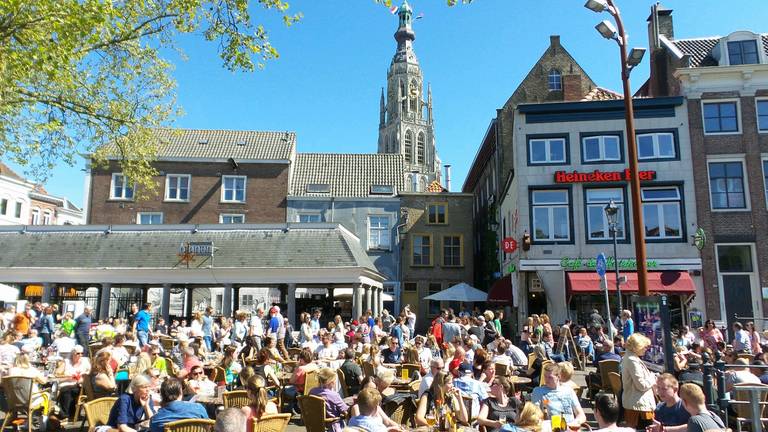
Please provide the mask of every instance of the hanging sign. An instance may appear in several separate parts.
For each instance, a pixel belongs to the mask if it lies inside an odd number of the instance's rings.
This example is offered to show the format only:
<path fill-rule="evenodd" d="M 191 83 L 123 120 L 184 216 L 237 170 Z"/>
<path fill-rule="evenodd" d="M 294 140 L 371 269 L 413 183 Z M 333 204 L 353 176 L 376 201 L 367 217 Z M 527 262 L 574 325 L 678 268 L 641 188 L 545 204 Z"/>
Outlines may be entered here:
<path fill-rule="evenodd" d="M 502 242 L 502 248 L 504 253 L 514 253 L 517 249 L 518 245 L 516 240 L 514 238 L 508 237 L 509 238 L 504 238 Z"/>

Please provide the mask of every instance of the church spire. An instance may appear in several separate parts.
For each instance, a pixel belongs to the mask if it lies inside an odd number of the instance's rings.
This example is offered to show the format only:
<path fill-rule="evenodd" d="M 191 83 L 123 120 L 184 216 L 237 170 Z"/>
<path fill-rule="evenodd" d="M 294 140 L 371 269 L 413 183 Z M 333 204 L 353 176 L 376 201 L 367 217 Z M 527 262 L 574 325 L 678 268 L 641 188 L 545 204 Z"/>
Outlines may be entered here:
<path fill-rule="evenodd" d="M 406 61 L 414 63 L 418 63 L 413 50 L 412 44 L 415 39 L 415 33 L 412 27 L 413 12 L 407 0 L 404 0 L 402 5 L 398 8 L 399 26 L 393 37 L 397 42 L 397 50 L 393 62 L 401 62 Z"/>
<path fill-rule="evenodd" d="M 384 89 L 382 86 L 381 90 L 380 103 L 380 123 L 379 127 L 382 128 L 384 125 L 386 121 L 386 111 L 385 98 Z"/>

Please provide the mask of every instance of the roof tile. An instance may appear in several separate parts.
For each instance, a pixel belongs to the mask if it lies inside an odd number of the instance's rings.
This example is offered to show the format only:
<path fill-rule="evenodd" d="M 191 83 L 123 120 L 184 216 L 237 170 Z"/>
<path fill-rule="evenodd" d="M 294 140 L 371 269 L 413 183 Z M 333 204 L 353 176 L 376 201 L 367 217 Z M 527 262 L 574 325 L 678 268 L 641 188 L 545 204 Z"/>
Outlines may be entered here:
<path fill-rule="evenodd" d="M 323 153 L 301 153 L 297 155 L 290 192 L 294 196 L 371 197 L 370 189 L 372 185 L 382 185 L 393 186 L 393 195 L 405 189 L 405 175 L 406 168 L 403 156 L 398 154 L 345 154 Z M 329 193 L 313 193 L 307 192 L 307 185 L 329 185 Z"/>

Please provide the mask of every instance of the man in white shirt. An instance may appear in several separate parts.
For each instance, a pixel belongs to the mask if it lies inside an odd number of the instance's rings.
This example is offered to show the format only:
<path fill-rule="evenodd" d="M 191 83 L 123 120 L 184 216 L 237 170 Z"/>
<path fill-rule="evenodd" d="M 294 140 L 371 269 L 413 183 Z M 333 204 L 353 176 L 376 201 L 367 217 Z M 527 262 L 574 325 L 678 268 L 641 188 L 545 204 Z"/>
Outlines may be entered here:
<path fill-rule="evenodd" d="M 433 381 L 435 375 L 444 369 L 444 362 L 442 358 L 436 357 L 431 360 L 430 365 L 429 371 L 422 379 L 418 391 L 418 397 L 420 398 L 430 387 Z"/>
<path fill-rule="evenodd" d="M 59 331 L 56 335 L 51 345 L 51 346 L 60 356 L 65 358 L 69 357 L 72 351 L 76 344 L 76 340 L 67 336 L 64 331 Z"/>
<path fill-rule="evenodd" d="M 734 332 L 734 337 L 732 345 L 735 352 L 740 353 L 751 353 L 751 344 L 749 334 L 743 327 L 741 323 L 737 321 L 733 323 L 732 327 Z"/>
<path fill-rule="evenodd" d="M 414 335 L 415 334 L 415 330 L 416 316 L 410 309 L 410 305 L 406 305 L 403 311 L 406 317 L 406 325 L 409 329 L 410 331 L 410 335 Z"/>
<path fill-rule="evenodd" d="M 518 366 L 526 366 L 527 368 L 528 360 L 527 355 L 518 347 L 509 341 L 506 341 L 506 353 L 511 359 L 513 365 Z"/>
<path fill-rule="evenodd" d="M 339 356 L 339 352 L 337 348 L 332 344 L 332 335 L 327 334 L 322 337 L 322 345 L 318 348 L 316 352 L 318 360 L 322 360 L 327 361 L 337 360 Z"/>
<path fill-rule="evenodd" d="M 264 324 L 263 320 L 264 314 L 264 310 L 262 307 L 258 307 L 255 313 L 251 317 L 250 324 L 250 328 L 251 344 L 258 350 L 260 350 L 262 346 L 262 339 L 264 335 Z"/>

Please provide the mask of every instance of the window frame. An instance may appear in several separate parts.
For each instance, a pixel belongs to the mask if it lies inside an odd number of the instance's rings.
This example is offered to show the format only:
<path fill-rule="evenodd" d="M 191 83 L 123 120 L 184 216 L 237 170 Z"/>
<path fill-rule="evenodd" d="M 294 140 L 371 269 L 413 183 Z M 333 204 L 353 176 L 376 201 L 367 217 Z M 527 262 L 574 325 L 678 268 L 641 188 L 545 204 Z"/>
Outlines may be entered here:
<path fill-rule="evenodd" d="M 669 129 L 651 129 L 637 130 L 635 134 L 636 148 L 636 153 L 638 156 L 638 163 L 649 162 L 655 162 L 678 161 L 681 159 L 679 137 L 679 132 L 677 128 L 673 128 Z M 657 135 L 660 134 L 671 134 L 673 139 L 673 147 L 675 155 L 672 157 L 661 157 L 657 156 L 644 158 L 640 156 L 639 137 L 645 135 Z M 654 140 L 654 150 L 658 150 L 658 140 Z"/>
<path fill-rule="evenodd" d="M 8 198 L 2 197 L 4 198 L 0 198 L 0 215 L 5 216 L 7 216 L 10 201 L 9 198 Z"/>
<path fill-rule="evenodd" d="M 139 225 L 162 225 L 164 222 L 164 216 L 163 212 L 137 212 L 136 217 L 136 224 Z M 160 216 L 160 223 L 158 224 L 150 223 L 146 224 L 142 224 L 141 222 L 141 218 L 144 214 L 145 215 L 152 217 L 153 216 Z"/>
<path fill-rule="evenodd" d="M 768 97 L 755 97 L 755 112 L 756 124 L 757 130 L 759 134 L 768 134 Z M 766 122 L 764 130 L 760 128 L 760 118 L 759 107 L 760 103 L 764 103 L 766 106 L 765 122 Z"/>
<path fill-rule="evenodd" d="M 412 233 L 410 237 L 410 261 L 411 267 L 434 267 L 434 238 L 432 233 Z M 415 237 L 425 237 L 429 238 L 429 264 L 416 264 L 414 252 L 415 248 Z"/>
<path fill-rule="evenodd" d="M 448 213 L 449 211 L 447 202 L 428 202 L 427 205 L 426 212 L 427 218 L 426 225 L 448 225 Z M 436 213 L 436 221 L 431 221 L 431 207 L 444 207 L 444 222 L 439 222 L 439 213 Z"/>
<path fill-rule="evenodd" d="M 219 216 L 219 224 L 224 224 L 228 225 L 235 224 L 244 224 L 245 222 L 245 214 L 243 213 L 221 213 Z M 243 221 L 239 222 L 233 222 L 225 223 L 224 220 L 225 217 L 231 217 L 229 218 L 237 217 L 241 217 Z"/>
<path fill-rule="evenodd" d="M 165 192 L 164 201 L 169 202 L 190 202 L 191 194 L 191 174 L 166 174 L 165 188 Z M 177 186 L 176 188 L 177 198 L 171 198 L 170 197 L 170 182 L 172 176 L 178 179 L 187 178 L 187 199 L 178 198 L 181 190 L 180 183 L 177 179 Z"/>
<path fill-rule="evenodd" d="M 624 135 L 622 131 L 601 131 L 597 132 L 592 132 L 580 133 L 579 136 L 581 159 L 582 165 L 613 164 L 622 164 L 625 162 L 624 147 Z M 586 160 L 585 140 L 591 138 L 604 138 L 600 140 L 601 146 L 600 152 L 601 154 L 601 159 L 593 160 Z M 605 153 L 605 137 L 615 137 L 618 141 L 617 145 L 618 147 L 619 159 L 604 159 Z"/>
<path fill-rule="evenodd" d="M 221 175 L 221 186 L 220 203 L 226 203 L 245 204 L 247 201 L 247 176 L 241 175 Z M 238 179 L 243 179 L 243 200 L 241 201 L 236 199 L 230 200 L 225 200 L 226 192 L 225 180 L 229 178 Z M 236 196 L 236 189 L 233 190 L 233 198 L 237 197 Z"/>
<path fill-rule="evenodd" d="M 309 212 L 301 211 L 303 212 L 298 212 L 296 215 L 296 223 L 323 223 L 323 216 L 321 212 L 319 211 L 313 212 Z M 302 222 L 301 220 L 302 216 L 307 217 L 315 217 L 315 216 L 319 219 L 317 222 L 311 221 Z"/>
<path fill-rule="evenodd" d="M 528 195 L 529 211 L 529 224 L 531 235 L 531 243 L 544 245 L 561 244 L 575 244 L 575 239 L 573 209 L 573 205 L 572 186 L 568 186 L 552 187 L 556 185 L 550 185 L 546 186 L 535 186 L 529 187 Z M 569 239 L 564 239 L 547 240 L 545 239 L 536 239 L 534 207 L 545 207 L 552 206 L 552 204 L 544 205 L 535 205 L 533 198 L 535 192 L 545 192 L 547 191 L 565 191 L 568 201 L 566 204 L 553 204 L 556 206 L 565 206 L 568 211 L 567 217 L 569 220 L 568 224 L 569 234 Z"/>
<path fill-rule="evenodd" d="M 706 136 L 731 135 L 738 135 L 742 134 L 742 122 L 741 124 L 742 116 L 740 106 L 740 99 L 736 98 L 724 98 L 720 99 L 703 99 L 700 101 L 700 105 L 702 128 L 703 134 Z M 727 103 L 733 103 L 736 108 L 736 131 L 728 131 L 708 132 L 706 128 L 705 109 L 705 105 L 712 104 L 724 104 Z"/>
<path fill-rule="evenodd" d="M 647 243 L 686 243 L 688 240 L 686 224 L 686 211 L 684 186 L 684 182 L 659 182 L 641 186 L 641 209 L 646 202 L 653 203 L 678 203 L 679 214 L 680 218 L 680 237 L 648 237 L 646 233 L 644 236 Z M 676 188 L 679 200 L 661 200 L 647 201 L 643 200 L 643 190 L 664 189 L 669 189 Z M 645 227 L 643 227 L 644 232 L 645 234 Z"/>
<path fill-rule="evenodd" d="M 527 166 L 547 166 L 566 165 L 570 164 L 570 151 L 569 134 L 530 134 L 526 136 Z M 550 140 L 556 140 L 561 139 L 564 141 L 563 148 L 564 161 L 553 161 L 549 160 L 549 150 L 547 153 L 547 162 L 536 162 L 532 161 L 532 153 L 531 141 L 543 140 L 547 141 L 547 151 L 551 148 Z"/>
<path fill-rule="evenodd" d="M 49 209 L 47 209 L 42 211 L 42 225 L 51 225 L 53 222 L 53 212 Z"/>
<path fill-rule="evenodd" d="M 110 189 L 109 196 L 109 200 L 116 201 L 133 201 L 135 198 L 135 185 L 132 187 L 126 187 L 126 176 L 121 172 L 111 173 Z M 115 181 L 118 176 L 122 178 L 122 196 L 117 196 L 114 194 L 115 190 Z M 131 191 L 131 196 L 126 198 L 126 192 L 129 188 Z"/>
<path fill-rule="evenodd" d="M 744 157 L 709 157 L 706 159 L 707 173 L 707 181 L 709 205 L 710 211 L 715 212 L 746 212 L 751 211 L 751 199 L 749 188 L 749 180 Z M 745 207 L 741 208 L 715 208 L 712 196 L 710 163 L 731 163 L 733 162 L 739 162 L 742 167 L 742 185 L 745 203 Z"/>
<path fill-rule="evenodd" d="M 559 91 L 563 91 L 562 72 L 556 68 L 552 68 L 548 73 L 547 78 L 547 84 L 549 92 Z M 553 81 L 553 78 L 557 79 Z"/>
<path fill-rule="evenodd" d="M 457 233 L 442 233 L 441 236 L 441 267 L 450 268 L 459 268 L 464 266 L 464 245 L 463 234 Z M 446 256 L 445 251 L 446 246 L 445 241 L 447 237 L 458 238 L 459 242 L 458 246 L 459 252 L 459 264 L 446 264 L 445 260 Z"/>
<path fill-rule="evenodd" d="M 416 163 L 420 165 L 425 164 L 426 159 L 425 154 L 426 156 L 426 137 L 425 132 L 421 131 L 417 134 L 416 145 Z"/>
<path fill-rule="evenodd" d="M 763 172 L 763 179 L 764 195 L 766 202 L 766 209 L 768 209 L 768 155 L 763 155 L 761 158 L 761 164 Z"/>
<path fill-rule="evenodd" d="M 22 217 L 23 211 L 23 203 L 24 202 L 16 200 L 18 201 L 15 201 L 14 214 L 14 218 L 19 219 L 23 218 Z"/>
<path fill-rule="evenodd" d="M 742 39 L 738 40 L 726 41 L 725 51 L 728 57 L 728 63 L 730 66 L 749 65 L 753 65 L 760 64 L 760 51 L 763 47 L 761 41 L 754 39 Z M 751 42 L 755 49 L 755 62 L 749 63 L 739 62 L 741 63 L 733 63 L 732 59 L 731 48 L 730 50 L 732 44 L 739 46 L 740 55 L 743 61 L 744 54 L 743 44 Z"/>
<path fill-rule="evenodd" d="M 41 215 L 41 209 L 37 207 L 32 207 L 31 211 L 30 212 L 30 220 L 29 224 L 32 225 L 40 225 Z"/>
<path fill-rule="evenodd" d="M 367 227 L 367 250 L 376 251 L 392 251 L 392 225 L 390 216 L 386 214 L 368 214 L 366 221 Z M 375 228 L 378 231 L 386 232 L 388 240 L 388 245 L 384 246 L 380 244 L 373 245 L 371 240 L 372 236 L 371 234 L 374 229 L 372 225 L 372 218 L 380 218 L 386 220 L 387 225 L 385 229 L 379 227 Z"/>
<path fill-rule="evenodd" d="M 404 136 L 404 154 L 405 162 L 410 164 L 414 162 L 413 151 L 413 133 L 410 129 L 406 129 Z"/>
<path fill-rule="evenodd" d="M 585 243 L 590 244 L 606 244 L 614 242 L 607 224 L 607 219 L 603 210 L 603 221 L 606 223 L 606 227 L 605 231 L 607 236 L 601 239 L 596 238 L 594 239 L 590 238 L 591 231 L 590 229 L 589 210 L 590 204 L 588 201 L 588 194 L 589 190 L 614 189 L 621 191 L 622 202 L 618 203 L 623 207 L 623 224 L 622 228 L 623 234 L 622 238 L 617 236 L 617 243 L 622 244 L 627 244 L 631 242 L 631 234 L 629 228 L 629 214 L 628 210 L 629 202 L 629 197 L 627 191 L 626 184 L 618 183 L 609 183 L 604 185 L 594 186 L 585 185 L 582 189 L 583 193 L 583 203 L 585 235 Z M 604 210 L 608 202 L 599 203 Z M 591 203 L 592 206 L 599 204 L 597 203 Z"/>

